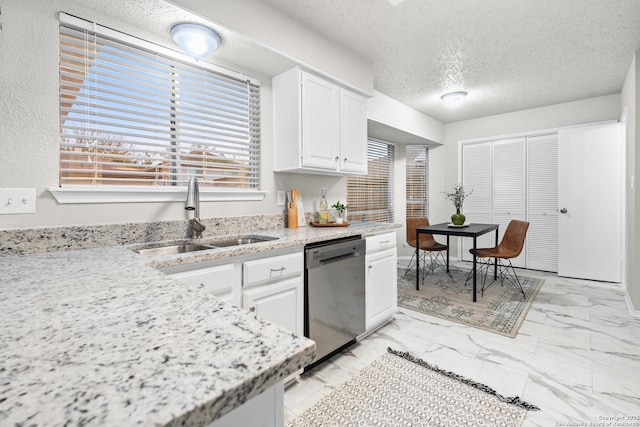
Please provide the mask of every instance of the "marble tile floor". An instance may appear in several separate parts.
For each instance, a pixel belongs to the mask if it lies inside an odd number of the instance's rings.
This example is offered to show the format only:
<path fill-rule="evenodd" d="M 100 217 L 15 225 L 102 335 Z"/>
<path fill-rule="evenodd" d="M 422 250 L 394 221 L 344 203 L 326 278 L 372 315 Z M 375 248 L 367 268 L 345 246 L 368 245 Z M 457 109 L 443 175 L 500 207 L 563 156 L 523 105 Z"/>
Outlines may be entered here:
<path fill-rule="evenodd" d="M 608 416 L 612 426 L 625 425 L 640 426 L 640 318 L 630 316 L 622 290 L 609 284 L 573 279 L 560 278 L 554 274 L 522 270 L 518 274 L 543 278 L 545 282 L 531 308 L 517 336 L 510 338 L 403 309 L 399 310 L 391 323 L 307 373 L 285 390 L 285 419 L 295 417 L 386 352 L 387 347 L 409 352 L 433 364 L 490 386 L 505 396 L 517 396 L 540 407 L 541 411 L 528 411 L 524 426 L 599 425 L 605 425 Z M 469 268 L 467 263 L 459 263 L 462 268 Z"/>

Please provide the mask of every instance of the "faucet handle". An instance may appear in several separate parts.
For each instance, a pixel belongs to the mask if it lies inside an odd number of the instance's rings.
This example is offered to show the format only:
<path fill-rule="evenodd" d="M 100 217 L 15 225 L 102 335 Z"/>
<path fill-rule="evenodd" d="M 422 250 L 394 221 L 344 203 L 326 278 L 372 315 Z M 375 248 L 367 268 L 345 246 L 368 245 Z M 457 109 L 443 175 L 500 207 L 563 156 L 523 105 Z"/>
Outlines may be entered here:
<path fill-rule="evenodd" d="M 194 217 L 191 223 L 191 227 L 195 236 L 195 238 L 202 238 L 202 234 L 206 227 L 201 221 L 200 218 Z"/>

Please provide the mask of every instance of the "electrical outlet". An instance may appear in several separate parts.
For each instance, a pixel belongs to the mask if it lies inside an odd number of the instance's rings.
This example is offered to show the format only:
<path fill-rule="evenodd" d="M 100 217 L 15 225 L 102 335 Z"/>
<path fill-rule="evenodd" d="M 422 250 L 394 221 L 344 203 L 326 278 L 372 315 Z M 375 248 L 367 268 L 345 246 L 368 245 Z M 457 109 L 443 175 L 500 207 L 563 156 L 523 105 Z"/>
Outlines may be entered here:
<path fill-rule="evenodd" d="M 35 188 L 2 188 L 0 191 L 0 214 L 19 214 L 36 213 L 36 197 Z"/>
<path fill-rule="evenodd" d="M 284 206 L 286 202 L 285 196 L 286 198 L 286 192 L 284 191 L 279 191 L 281 190 L 277 191 L 277 205 L 280 206 Z"/>

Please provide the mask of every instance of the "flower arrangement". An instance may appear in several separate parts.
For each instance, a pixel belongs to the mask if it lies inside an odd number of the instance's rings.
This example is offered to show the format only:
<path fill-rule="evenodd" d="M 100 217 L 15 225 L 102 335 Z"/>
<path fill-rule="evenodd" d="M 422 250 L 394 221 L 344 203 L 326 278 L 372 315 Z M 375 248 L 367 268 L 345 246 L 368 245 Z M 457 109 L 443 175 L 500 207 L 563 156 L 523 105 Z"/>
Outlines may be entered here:
<path fill-rule="evenodd" d="M 452 201 L 456 209 L 457 213 L 459 213 L 463 205 L 464 200 L 471 194 L 472 194 L 473 190 L 467 193 L 464 190 L 463 186 L 459 184 L 455 184 L 452 192 L 444 192 L 445 198 Z"/>

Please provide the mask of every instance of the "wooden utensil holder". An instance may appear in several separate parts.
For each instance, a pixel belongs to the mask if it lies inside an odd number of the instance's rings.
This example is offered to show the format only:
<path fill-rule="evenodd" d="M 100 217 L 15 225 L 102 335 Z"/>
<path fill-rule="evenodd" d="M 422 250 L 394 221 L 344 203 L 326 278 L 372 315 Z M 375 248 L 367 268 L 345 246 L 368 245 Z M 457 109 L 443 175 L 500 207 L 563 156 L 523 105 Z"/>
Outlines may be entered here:
<path fill-rule="evenodd" d="M 298 228 L 298 208 L 296 207 L 288 207 L 288 228 Z"/>

